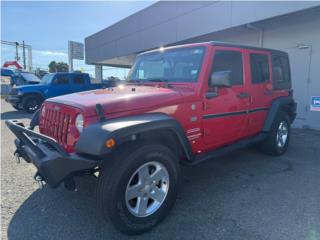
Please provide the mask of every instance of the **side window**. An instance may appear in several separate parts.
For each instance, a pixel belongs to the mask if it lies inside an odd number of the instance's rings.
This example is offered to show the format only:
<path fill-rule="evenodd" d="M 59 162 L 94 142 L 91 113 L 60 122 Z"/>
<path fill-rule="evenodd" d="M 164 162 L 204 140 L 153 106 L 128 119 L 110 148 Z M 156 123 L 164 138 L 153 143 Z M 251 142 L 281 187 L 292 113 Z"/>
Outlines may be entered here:
<path fill-rule="evenodd" d="M 69 81 L 68 76 L 64 75 L 57 75 L 55 82 L 55 84 L 60 85 L 69 84 Z"/>
<path fill-rule="evenodd" d="M 282 89 L 291 88 L 290 77 L 290 75 L 289 62 L 287 57 L 283 56 L 274 55 L 273 57 L 272 55 L 272 63 L 273 81 L 273 85 L 274 89 Z"/>
<path fill-rule="evenodd" d="M 84 84 L 85 84 L 85 80 L 83 75 L 75 75 L 74 78 L 74 84 L 81 84 L 79 85 Z"/>
<path fill-rule="evenodd" d="M 268 56 L 264 54 L 259 54 L 254 53 L 250 54 L 251 76 L 251 79 L 252 83 L 264 83 L 269 81 L 270 79 L 269 67 Z"/>
<path fill-rule="evenodd" d="M 232 85 L 242 85 L 243 83 L 243 71 L 242 56 L 241 52 L 236 51 L 232 51 L 218 50 L 215 54 L 213 62 L 213 73 L 218 72 L 226 71 L 230 71 L 231 72 L 230 77 L 230 81 Z"/>

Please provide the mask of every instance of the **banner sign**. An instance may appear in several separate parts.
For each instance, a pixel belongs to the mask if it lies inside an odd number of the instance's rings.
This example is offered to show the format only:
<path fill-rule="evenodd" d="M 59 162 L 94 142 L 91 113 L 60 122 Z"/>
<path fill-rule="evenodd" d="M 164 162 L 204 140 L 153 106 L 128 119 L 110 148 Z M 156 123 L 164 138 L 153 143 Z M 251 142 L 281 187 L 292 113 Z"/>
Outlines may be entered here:
<path fill-rule="evenodd" d="M 71 59 L 75 59 L 82 60 L 84 59 L 84 44 L 82 43 L 71 41 L 69 41 L 69 53 L 68 53 Z"/>

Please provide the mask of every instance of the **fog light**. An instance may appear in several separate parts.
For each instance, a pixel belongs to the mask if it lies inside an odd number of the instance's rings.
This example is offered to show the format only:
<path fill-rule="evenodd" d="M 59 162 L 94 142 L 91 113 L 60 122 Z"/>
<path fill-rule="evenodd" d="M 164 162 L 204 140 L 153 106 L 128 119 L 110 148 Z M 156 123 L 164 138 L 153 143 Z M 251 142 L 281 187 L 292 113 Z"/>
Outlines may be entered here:
<path fill-rule="evenodd" d="M 107 148 L 111 148 L 114 147 L 116 143 L 114 139 L 112 138 L 108 139 L 105 143 L 105 145 Z"/>

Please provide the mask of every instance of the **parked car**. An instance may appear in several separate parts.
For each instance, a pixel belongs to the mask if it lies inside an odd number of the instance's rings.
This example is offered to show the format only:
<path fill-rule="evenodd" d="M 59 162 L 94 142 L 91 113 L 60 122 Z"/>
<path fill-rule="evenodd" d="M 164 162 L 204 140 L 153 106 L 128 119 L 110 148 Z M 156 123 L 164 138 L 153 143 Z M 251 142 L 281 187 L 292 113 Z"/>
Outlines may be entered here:
<path fill-rule="evenodd" d="M 41 80 L 40 84 L 34 85 L 28 85 L 13 87 L 6 99 L 15 109 L 20 110 L 22 109 L 27 112 L 31 113 L 37 110 L 45 99 L 66 94 L 67 94 L 89 90 L 108 87 L 108 84 L 93 84 L 90 82 L 90 78 L 88 74 L 82 73 L 52 73 L 44 76 Z"/>
<path fill-rule="evenodd" d="M 12 69 L 6 68 L 1 68 L 1 85 L 5 84 L 5 85 L 9 86 L 12 85 L 12 76 L 14 75 L 14 71 Z"/>
<path fill-rule="evenodd" d="M 10 79 L 10 85 L 12 86 L 16 85 L 17 86 L 23 85 L 36 84 L 40 83 L 40 79 L 34 74 L 30 72 L 19 70 L 14 70 L 7 68 L 1 68 L 1 77 L 9 77 Z"/>
<path fill-rule="evenodd" d="M 14 75 L 14 71 L 12 69 L 8 68 L 1 68 L 1 76 L 8 77 L 10 77 Z"/>
<path fill-rule="evenodd" d="M 140 54 L 130 72 L 128 85 L 110 89 L 89 91 L 84 93 L 78 93 L 47 99 L 32 120 L 29 127 L 24 127 L 19 120 L 7 120 L 6 124 L 17 137 L 15 154 L 36 166 L 38 170 L 34 178 L 41 183 L 45 182 L 52 187 L 57 187 L 62 181 L 68 189 L 75 189 L 74 176 L 98 173 L 97 195 L 97 201 L 102 214 L 119 230 L 127 234 L 138 234 L 149 230 L 159 223 L 169 212 L 176 200 L 180 175 L 180 164 L 193 165 L 215 158 L 245 146 L 254 145 L 267 154 L 277 156 L 286 153 L 291 135 L 290 126 L 296 115 L 296 104 L 292 96 L 291 82 L 288 55 L 282 51 L 223 43 L 210 42 L 176 46 Z M 39 124 L 40 133 L 31 130 Z"/>
<path fill-rule="evenodd" d="M 33 73 L 25 71 L 16 70 L 14 73 L 14 75 L 12 77 L 12 81 L 11 85 L 14 86 L 14 85 L 19 86 L 26 85 L 39 84 L 40 82 L 40 78 L 38 77 Z"/>

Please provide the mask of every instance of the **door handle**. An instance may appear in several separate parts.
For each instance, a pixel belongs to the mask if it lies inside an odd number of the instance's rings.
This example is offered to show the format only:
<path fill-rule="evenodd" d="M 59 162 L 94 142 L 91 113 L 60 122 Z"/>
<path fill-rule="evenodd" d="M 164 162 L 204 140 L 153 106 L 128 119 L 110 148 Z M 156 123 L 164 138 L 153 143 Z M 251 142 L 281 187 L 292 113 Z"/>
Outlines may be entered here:
<path fill-rule="evenodd" d="M 242 92 L 238 94 L 237 97 L 240 98 L 245 98 L 249 97 L 249 94 L 246 92 Z"/>

